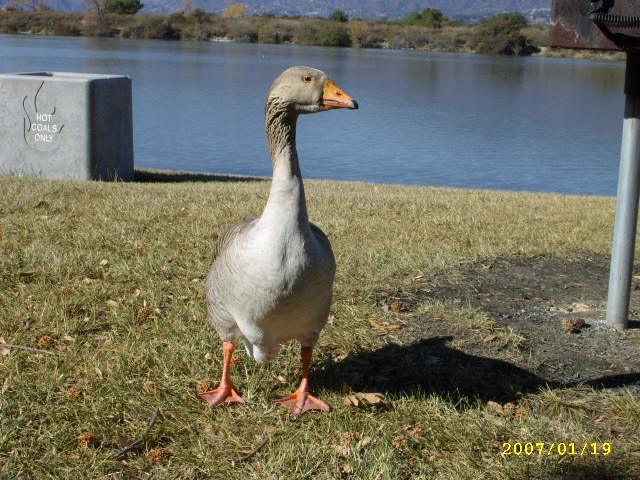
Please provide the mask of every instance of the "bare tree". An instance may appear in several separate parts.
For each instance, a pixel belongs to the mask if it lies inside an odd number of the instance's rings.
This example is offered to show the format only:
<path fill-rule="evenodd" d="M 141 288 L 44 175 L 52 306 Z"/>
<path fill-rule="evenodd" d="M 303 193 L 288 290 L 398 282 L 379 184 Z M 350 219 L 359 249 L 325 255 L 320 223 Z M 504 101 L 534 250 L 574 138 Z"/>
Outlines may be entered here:
<path fill-rule="evenodd" d="M 97 14 L 102 34 L 106 35 L 108 32 L 105 15 L 106 15 L 106 5 L 109 0 L 84 0 L 84 4 L 87 5 L 88 9 L 95 12 Z"/>

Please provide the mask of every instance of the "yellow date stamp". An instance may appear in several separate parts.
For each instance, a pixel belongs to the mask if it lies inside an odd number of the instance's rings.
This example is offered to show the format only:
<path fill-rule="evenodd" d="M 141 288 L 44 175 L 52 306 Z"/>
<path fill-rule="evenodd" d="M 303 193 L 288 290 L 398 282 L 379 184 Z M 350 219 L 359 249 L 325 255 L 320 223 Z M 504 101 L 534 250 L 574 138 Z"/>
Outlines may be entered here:
<path fill-rule="evenodd" d="M 538 442 L 534 443 L 530 442 L 526 443 L 516 442 L 503 442 L 502 447 L 502 455 L 558 455 L 562 456 L 569 455 L 609 455 L 612 451 L 612 447 L 610 443 L 598 443 L 552 442 Z"/>

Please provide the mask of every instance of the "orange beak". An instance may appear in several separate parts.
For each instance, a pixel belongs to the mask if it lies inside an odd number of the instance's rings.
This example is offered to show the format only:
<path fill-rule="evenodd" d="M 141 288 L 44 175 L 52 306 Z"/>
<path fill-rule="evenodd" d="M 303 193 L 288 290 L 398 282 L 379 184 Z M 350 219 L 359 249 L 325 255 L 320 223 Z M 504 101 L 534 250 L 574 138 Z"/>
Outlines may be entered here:
<path fill-rule="evenodd" d="M 328 108 L 336 109 L 340 108 L 357 109 L 358 107 L 357 102 L 344 92 L 331 80 L 326 79 L 322 99 L 322 105 Z"/>

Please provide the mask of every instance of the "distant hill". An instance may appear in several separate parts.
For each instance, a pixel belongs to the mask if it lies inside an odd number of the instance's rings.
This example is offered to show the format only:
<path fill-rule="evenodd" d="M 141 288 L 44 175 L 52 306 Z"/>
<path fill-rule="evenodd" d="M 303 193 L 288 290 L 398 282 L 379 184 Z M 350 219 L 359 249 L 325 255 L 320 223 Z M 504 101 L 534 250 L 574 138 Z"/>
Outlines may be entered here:
<path fill-rule="evenodd" d="M 288 0 L 237 0 L 249 6 L 249 14 L 271 13 L 278 16 L 287 15 L 321 16 L 325 17 L 339 9 L 345 12 L 351 18 L 375 19 L 380 18 L 400 19 L 405 17 L 409 12 L 429 8 L 437 8 L 451 18 L 472 20 L 487 17 L 506 12 L 521 12 L 534 21 L 548 19 L 552 0 L 382 0 L 308 0 L 304 1 Z M 207 11 L 222 13 L 228 4 L 226 0 L 143 0 L 145 7 L 142 12 L 152 13 L 173 12 L 184 9 L 188 6 L 192 8 L 199 7 Z M 46 0 L 55 10 L 78 11 L 86 10 L 86 4 L 81 0 Z"/>

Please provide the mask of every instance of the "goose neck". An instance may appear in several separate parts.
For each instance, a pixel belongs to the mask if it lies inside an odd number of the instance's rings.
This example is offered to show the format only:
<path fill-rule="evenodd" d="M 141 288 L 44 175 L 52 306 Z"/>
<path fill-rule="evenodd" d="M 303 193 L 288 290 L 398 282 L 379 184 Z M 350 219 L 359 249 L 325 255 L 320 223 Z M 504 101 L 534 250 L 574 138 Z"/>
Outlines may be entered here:
<path fill-rule="evenodd" d="M 300 223 L 308 223 L 308 220 L 304 190 L 296 147 L 296 131 L 297 115 L 292 114 L 274 103 L 268 103 L 266 123 L 267 137 L 273 165 L 273 175 L 271 189 L 264 215 L 273 215 L 281 220 L 290 219 Z"/>

